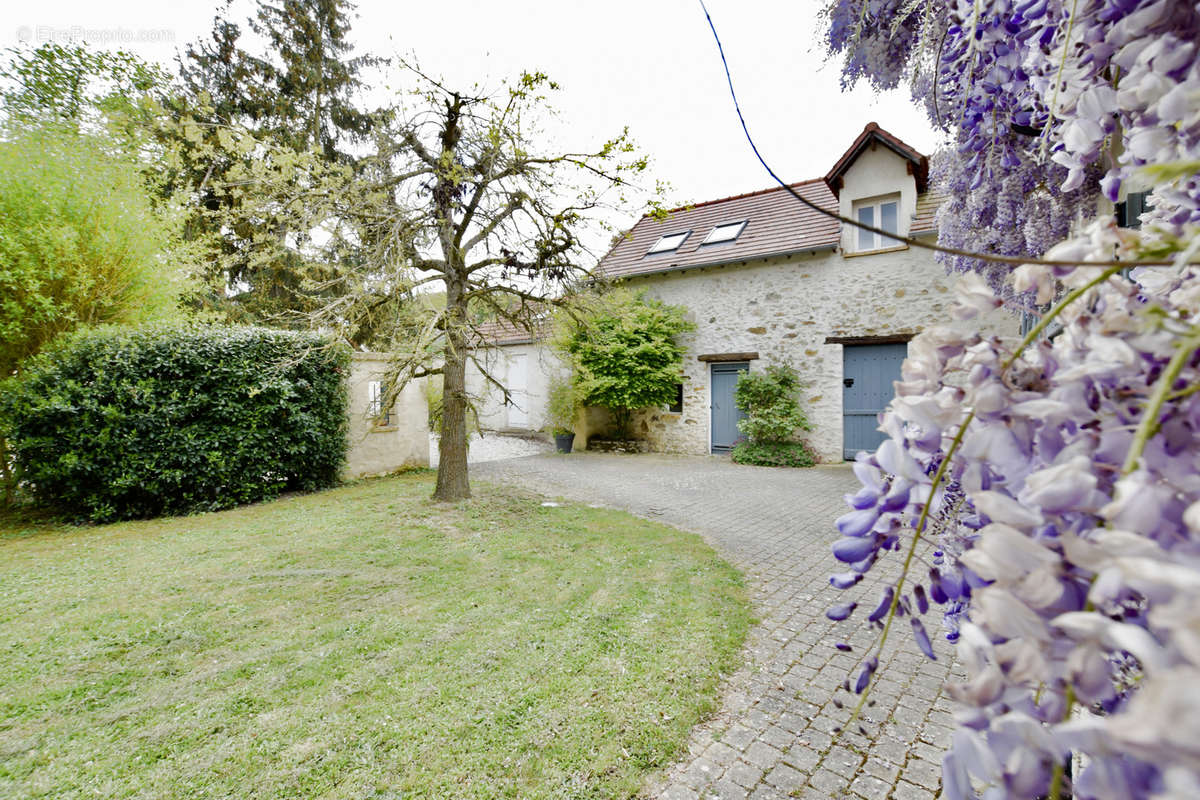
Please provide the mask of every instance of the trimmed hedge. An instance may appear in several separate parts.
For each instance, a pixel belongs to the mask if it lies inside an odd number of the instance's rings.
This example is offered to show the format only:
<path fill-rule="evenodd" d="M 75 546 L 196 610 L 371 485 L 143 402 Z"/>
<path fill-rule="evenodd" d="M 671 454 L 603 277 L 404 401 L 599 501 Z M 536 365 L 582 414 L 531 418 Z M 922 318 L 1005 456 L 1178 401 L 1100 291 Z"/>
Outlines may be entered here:
<path fill-rule="evenodd" d="M 735 445 L 731 453 L 731 461 L 741 464 L 764 466 L 795 467 L 811 467 L 817 462 L 807 444 L 800 442 L 772 442 L 756 443 L 748 441 L 742 441 Z"/>
<path fill-rule="evenodd" d="M 347 450 L 346 377 L 349 372 L 349 352 L 319 336 L 259 328 L 199 326 L 183 328 L 99 328 L 77 334 L 33 360 L 19 381 L 9 383 L 2 402 L 19 477 L 40 503 L 96 522 L 212 510 L 269 499 L 285 491 L 311 491 L 335 484 Z"/>

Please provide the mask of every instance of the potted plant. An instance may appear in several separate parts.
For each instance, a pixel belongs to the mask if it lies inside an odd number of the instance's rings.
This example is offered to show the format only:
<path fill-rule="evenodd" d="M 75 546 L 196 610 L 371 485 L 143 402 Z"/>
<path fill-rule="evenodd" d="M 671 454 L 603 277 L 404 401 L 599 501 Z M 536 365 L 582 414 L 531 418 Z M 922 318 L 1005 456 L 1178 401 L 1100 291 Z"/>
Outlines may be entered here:
<path fill-rule="evenodd" d="M 574 421 L 579 408 L 578 392 L 571 377 L 561 377 L 553 380 L 549 388 L 547 408 L 549 426 L 555 439 L 557 451 L 561 453 L 571 453 L 574 439 Z"/>

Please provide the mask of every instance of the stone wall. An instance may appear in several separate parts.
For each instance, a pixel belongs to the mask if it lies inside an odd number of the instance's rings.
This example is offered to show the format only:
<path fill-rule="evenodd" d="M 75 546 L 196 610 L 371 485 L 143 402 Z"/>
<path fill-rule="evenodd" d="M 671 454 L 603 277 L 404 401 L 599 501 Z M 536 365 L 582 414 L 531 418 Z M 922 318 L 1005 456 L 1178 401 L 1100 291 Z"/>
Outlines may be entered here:
<path fill-rule="evenodd" d="M 421 381 L 410 382 L 396 399 L 386 425 L 370 413 L 369 382 L 382 380 L 386 377 L 387 355 L 375 353 L 353 353 L 348 389 L 349 450 L 342 476 L 346 479 L 388 473 L 405 466 L 429 466 L 428 411 Z"/>
<path fill-rule="evenodd" d="M 807 438 L 822 461 L 842 460 L 842 345 L 825 343 L 829 336 L 883 336 L 918 332 L 930 326 L 949 324 L 953 281 L 926 251 L 906 248 L 856 256 L 827 251 L 810 256 L 683 271 L 627 280 L 631 288 L 643 288 L 664 302 L 686 306 L 697 330 L 685 336 L 686 345 L 683 412 L 676 415 L 661 409 L 641 412 L 635 420 L 635 433 L 648 439 L 656 451 L 702 454 L 710 452 L 709 364 L 696 359 L 700 354 L 757 352 L 750 369 L 760 371 L 770 364 L 788 363 L 796 369 L 804 385 L 802 404 L 814 429 Z M 992 332 L 1016 334 L 1017 322 L 1000 311 L 985 323 Z"/>

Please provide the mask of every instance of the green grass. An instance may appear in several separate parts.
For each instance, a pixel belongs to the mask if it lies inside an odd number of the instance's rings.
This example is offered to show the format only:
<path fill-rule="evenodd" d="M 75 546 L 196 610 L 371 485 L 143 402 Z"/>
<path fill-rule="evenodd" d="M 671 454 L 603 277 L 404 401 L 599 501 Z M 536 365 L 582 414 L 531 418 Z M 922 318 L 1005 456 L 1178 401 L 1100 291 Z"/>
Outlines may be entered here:
<path fill-rule="evenodd" d="M 430 475 L 417 473 L 215 514 L 95 527 L 71 528 L 36 518 L 0 517 L 0 797 L 211 798 L 459 798 L 622 797 L 636 793 L 648 773 L 680 756 L 690 728 L 713 707 L 720 672 L 733 668 L 751 619 L 740 577 L 695 536 L 616 512 L 571 505 L 548 509 L 529 496 L 477 485 L 475 500 L 452 506 L 432 505 Z"/>

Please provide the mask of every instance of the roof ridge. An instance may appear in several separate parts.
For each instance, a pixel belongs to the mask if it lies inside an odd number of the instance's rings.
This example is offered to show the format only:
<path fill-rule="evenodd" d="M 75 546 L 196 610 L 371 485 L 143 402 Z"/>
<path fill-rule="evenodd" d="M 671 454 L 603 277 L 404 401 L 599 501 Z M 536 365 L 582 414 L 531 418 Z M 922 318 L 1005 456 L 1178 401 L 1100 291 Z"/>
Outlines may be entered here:
<path fill-rule="evenodd" d="M 777 191 L 783 191 L 784 187 L 776 185 L 768 188 L 743 193 L 681 206 L 667 210 L 667 213 L 674 213 L 717 204 L 765 194 Z M 823 183 L 824 178 L 812 178 L 786 185 L 791 188 L 795 188 L 812 184 Z M 649 218 L 651 214 L 645 214 L 642 219 Z"/>

